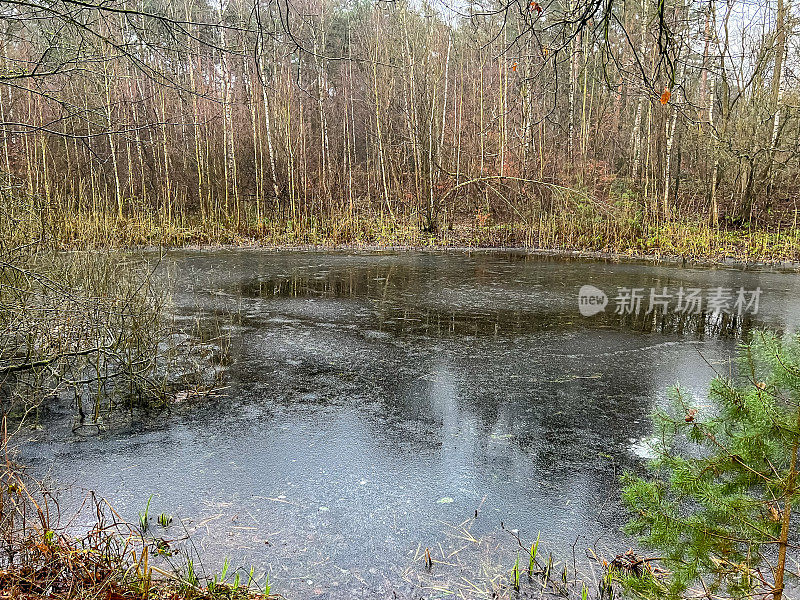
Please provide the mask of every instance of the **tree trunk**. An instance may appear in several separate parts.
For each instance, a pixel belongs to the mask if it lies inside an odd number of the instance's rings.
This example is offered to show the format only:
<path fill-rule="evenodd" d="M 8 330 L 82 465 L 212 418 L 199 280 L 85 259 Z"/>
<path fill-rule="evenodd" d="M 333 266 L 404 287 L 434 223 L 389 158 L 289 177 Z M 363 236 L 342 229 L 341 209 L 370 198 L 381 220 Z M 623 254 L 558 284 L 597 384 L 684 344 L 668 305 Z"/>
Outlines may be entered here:
<path fill-rule="evenodd" d="M 787 552 L 791 519 L 791 511 L 792 499 L 796 491 L 797 469 L 797 460 L 798 448 L 800 440 L 800 410 L 798 410 L 796 425 L 798 430 L 794 435 L 790 465 L 789 475 L 785 497 L 785 501 L 782 518 L 782 524 L 779 542 L 779 552 L 778 559 L 775 570 L 775 583 L 773 589 L 773 600 L 781 600 L 784 589 L 784 579 L 786 567 L 786 556 Z"/>

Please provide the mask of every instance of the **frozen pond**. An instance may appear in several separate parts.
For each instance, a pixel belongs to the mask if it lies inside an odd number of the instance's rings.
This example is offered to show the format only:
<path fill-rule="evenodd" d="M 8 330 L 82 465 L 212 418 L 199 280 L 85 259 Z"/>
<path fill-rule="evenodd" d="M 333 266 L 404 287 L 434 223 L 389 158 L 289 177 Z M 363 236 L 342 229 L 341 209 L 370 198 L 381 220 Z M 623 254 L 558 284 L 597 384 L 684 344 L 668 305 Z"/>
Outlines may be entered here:
<path fill-rule="evenodd" d="M 632 543 L 620 534 L 618 474 L 641 466 L 649 414 L 676 381 L 702 395 L 714 370 L 726 371 L 737 342 L 754 325 L 792 331 L 800 325 L 800 275 L 766 270 L 686 268 L 503 253 L 333 253 L 220 250 L 168 253 L 162 270 L 171 280 L 175 310 L 182 318 L 219 319 L 231 336 L 230 361 L 222 396 L 87 437 L 74 436 L 59 411 L 43 415 L 44 428 L 22 449 L 25 461 L 65 486 L 75 483 L 110 499 L 123 516 L 135 520 L 152 493 L 152 513 L 167 512 L 183 519 L 211 564 L 230 556 L 234 563 L 270 573 L 273 590 L 292 598 L 402 597 L 421 565 L 418 548 L 457 548 L 464 545 L 450 525 L 467 522 L 474 537 L 509 541 L 500 523 L 531 541 L 541 531 L 542 543 L 557 554 L 596 545 L 609 551 L 624 551 Z M 647 315 L 651 287 L 670 293 L 697 288 L 706 297 L 718 288 L 734 290 L 728 311 L 692 313 L 656 310 Z M 578 290 L 592 284 L 610 296 L 605 312 L 587 318 L 578 311 Z M 644 290 L 639 313 L 613 315 L 621 288 Z M 761 290 L 758 314 L 749 309 L 736 317 L 736 290 Z"/>

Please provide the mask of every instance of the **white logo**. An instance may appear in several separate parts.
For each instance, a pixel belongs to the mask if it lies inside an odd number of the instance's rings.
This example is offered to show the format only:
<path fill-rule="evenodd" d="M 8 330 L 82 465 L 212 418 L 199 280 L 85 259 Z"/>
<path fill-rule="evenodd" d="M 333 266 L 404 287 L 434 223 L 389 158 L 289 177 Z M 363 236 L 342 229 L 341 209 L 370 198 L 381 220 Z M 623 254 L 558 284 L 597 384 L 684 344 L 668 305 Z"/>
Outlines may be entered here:
<path fill-rule="evenodd" d="M 582 315 L 588 317 L 592 316 L 604 310 L 608 303 L 608 297 L 603 291 L 591 285 L 585 285 L 580 288 L 578 298 L 579 310 Z"/>
<path fill-rule="evenodd" d="M 645 287 L 617 287 L 617 296 L 611 297 L 614 307 L 613 313 L 617 315 L 637 315 L 643 312 L 647 315 L 654 313 L 664 315 L 671 311 L 677 314 L 690 315 L 710 314 L 716 316 L 724 314 L 742 317 L 746 314 L 757 315 L 762 291 L 759 286 L 753 290 L 717 287 L 704 290 L 700 288 L 681 288 L 649 288 L 649 296 Z M 580 314 L 589 317 L 605 311 L 610 299 L 603 290 L 591 285 L 584 285 L 579 289 L 578 302 Z"/>

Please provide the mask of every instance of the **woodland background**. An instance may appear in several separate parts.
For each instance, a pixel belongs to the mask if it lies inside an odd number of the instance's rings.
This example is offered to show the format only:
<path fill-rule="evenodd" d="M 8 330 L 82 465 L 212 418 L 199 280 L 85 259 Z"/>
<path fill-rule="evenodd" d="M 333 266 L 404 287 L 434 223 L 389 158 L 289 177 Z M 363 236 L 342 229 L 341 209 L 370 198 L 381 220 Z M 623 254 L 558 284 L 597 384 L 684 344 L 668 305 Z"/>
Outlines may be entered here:
<path fill-rule="evenodd" d="M 790 258 L 798 256 L 798 47 L 794 33 L 798 16 L 788 0 L 646 0 L 534 1 L 441 3 L 351 0 L 1 0 L 0 5 L 0 148 L 5 218 L 16 220 L 19 239 L 43 232 L 56 248 L 198 243 L 376 243 L 513 245 L 619 251 L 721 254 Z"/>

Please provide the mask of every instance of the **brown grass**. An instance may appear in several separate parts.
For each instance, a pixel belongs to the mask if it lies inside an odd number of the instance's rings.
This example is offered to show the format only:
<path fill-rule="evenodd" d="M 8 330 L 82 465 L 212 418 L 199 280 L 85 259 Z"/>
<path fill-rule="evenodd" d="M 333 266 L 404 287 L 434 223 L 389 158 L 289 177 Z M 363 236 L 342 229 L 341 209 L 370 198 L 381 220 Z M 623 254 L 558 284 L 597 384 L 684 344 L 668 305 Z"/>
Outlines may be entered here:
<path fill-rule="evenodd" d="M 125 522 L 109 503 L 90 494 L 78 512 L 65 519 L 61 513 L 56 499 L 41 483 L 33 479 L 11 460 L 7 448 L 6 419 L 3 419 L 3 461 L 0 465 L 0 598 L 26 599 L 45 598 L 60 600 L 137 600 L 160 599 L 185 600 L 267 600 L 279 597 L 270 594 L 268 584 L 261 588 L 246 575 L 237 585 L 232 572 L 225 577 L 198 575 L 184 551 L 175 549 L 176 541 L 148 535 L 135 525 Z"/>

